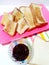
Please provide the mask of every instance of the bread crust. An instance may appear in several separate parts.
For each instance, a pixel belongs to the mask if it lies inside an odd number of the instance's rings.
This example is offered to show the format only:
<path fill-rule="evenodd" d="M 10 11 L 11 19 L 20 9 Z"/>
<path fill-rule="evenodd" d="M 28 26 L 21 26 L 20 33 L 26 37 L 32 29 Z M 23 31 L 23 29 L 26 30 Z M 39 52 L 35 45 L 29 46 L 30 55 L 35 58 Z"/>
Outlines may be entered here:
<path fill-rule="evenodd" d="M 35 26 L 32 14 L 29 7 L 25 6 L 22 6 L 19 8 L 24 15 L 24 17 L 29 27 L 29 29 L 31 29 L 35 28 Z M 23 7 L 25 11 L 23 12 L 22 9 Z M 29 10 L 27 10 L 27 9 L 28 9 Z M 25 9 L 26 9 L 26 10 L 25 10 Z"/>
<path fill-rule="evenodd" d="M 42 26 L 47 24 L 46 20 L 43 18 L 42 9 L 41 11 L 41 6 L 40 5 L 31 3 L 29 7 L 30 7 L 34 20 L 35 25 L 38 27 Z"/>

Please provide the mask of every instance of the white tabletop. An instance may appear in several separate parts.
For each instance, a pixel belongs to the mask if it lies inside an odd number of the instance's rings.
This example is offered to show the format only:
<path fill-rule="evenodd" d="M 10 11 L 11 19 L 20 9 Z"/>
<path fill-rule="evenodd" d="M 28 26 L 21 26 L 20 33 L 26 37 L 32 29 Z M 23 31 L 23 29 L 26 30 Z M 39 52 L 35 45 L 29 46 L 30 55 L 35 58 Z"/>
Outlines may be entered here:
<path fill-rule="evenodd" d="M 49 42 L 46 42 L 41 39 L 40 38 L 36 36 L 33 44 L 34 50 L 34 54 L 33 58 L 30 62 L 30 63 L 34 63 L 40 65 L 49 65 Z M 19 65 L 17 63 L 13 62 L 9 56 L 8 51 L 10 44 L 9 45 L 5 45 L 5 46 L 0 45 L 0 65 Z"/>
<path fill-rule="evenodd" d="M 0 0 L 0 5 L 20 5 L 25 4 L 25 5 L 31 2 L 35 3 L 39 3 L 42 4 L 40 3 L 44 4 L 49 5 L 49 0 Z"/>

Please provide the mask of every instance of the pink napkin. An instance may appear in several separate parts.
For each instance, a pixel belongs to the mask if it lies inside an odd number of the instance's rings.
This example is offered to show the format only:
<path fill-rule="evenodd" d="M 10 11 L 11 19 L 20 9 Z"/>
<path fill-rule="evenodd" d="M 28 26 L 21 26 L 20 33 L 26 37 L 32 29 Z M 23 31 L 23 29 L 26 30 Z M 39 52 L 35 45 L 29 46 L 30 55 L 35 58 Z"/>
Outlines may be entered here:
<path fill-rule="evenodd" d="M 12 41 L 16 39 L 19 39 L 23 37 L 27 37 L 31 35 L 35 35 L 33 34 L 41 32 L 48 29 L 49 29 L 49 12 L 45 6 L 44 5 L 40 5 L 42 6 L 42 10 L 44 18 L 45 18 L 46 22 L 48 22 L 48 25 L 46 25 L 42 27 L 34 29 L 30 31 L 26 31 L 26 32 L 20 35 L 21 34 L 16 33 L 16 35 L 12 37 L 5 32 L 3 31 L 3 27 L 5 27 L 0 24 L 0 44 L 7 44 Z M 2 18 L 2 17 L 1 15 L 0 18 L 0 22 Z"/>

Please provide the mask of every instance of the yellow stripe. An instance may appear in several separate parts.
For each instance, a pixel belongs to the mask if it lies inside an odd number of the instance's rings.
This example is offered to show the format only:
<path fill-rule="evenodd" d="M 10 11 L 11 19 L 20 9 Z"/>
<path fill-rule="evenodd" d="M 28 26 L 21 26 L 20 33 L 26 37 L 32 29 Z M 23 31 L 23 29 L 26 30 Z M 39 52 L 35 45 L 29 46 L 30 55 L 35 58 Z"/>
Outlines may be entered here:
<path fill-rule="evenodd" d="M 41 38 L 44 40 L 46 40 L 44 34 L 42 33 L 40 33 Z"/>

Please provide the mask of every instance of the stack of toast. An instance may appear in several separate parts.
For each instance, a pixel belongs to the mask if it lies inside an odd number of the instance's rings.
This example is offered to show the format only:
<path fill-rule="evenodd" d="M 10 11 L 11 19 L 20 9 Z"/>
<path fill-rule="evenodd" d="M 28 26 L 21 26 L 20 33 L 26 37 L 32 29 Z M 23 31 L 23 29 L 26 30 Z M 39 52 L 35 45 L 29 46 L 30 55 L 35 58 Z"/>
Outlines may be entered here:
<path fill-rule="evenodd" d="M 12 36 L 17 32 L 20 34 L 24 33 L 26 30 L 30 30 L 35 28 L 40 27 L 47 24 L 47 22 L 45 20 L 43 16 L 42 9 L 41 10 L 42 7 L 41 6 L 37 4 L 32 3 L 28 6 L 22 6 L 18 8 L 20 9 L 16 8 L 14 9 L 11 14 L 5 13 L 4 14 L 2 18 L 1 24 L 4 25 L 4 29 L 3 30 L 8 33 L 8 34 Z"/>

